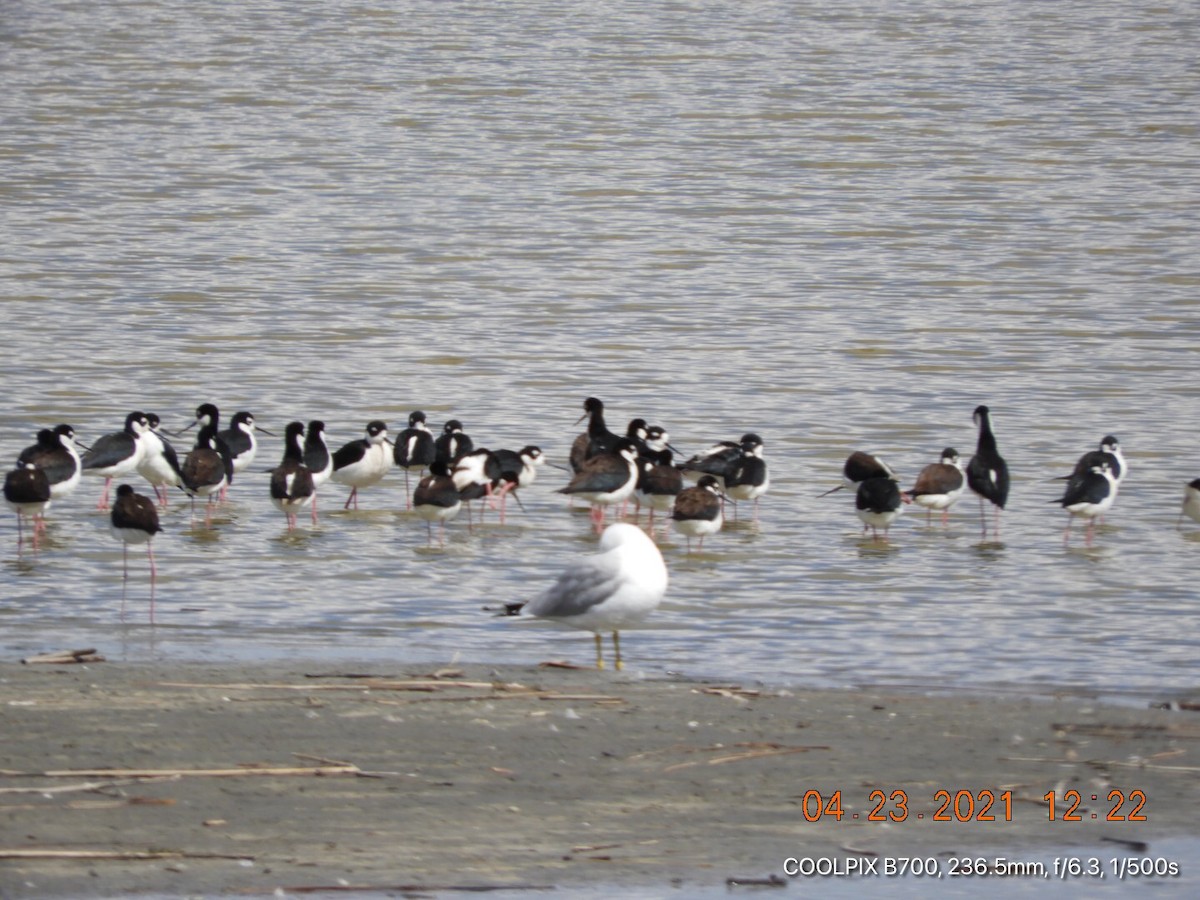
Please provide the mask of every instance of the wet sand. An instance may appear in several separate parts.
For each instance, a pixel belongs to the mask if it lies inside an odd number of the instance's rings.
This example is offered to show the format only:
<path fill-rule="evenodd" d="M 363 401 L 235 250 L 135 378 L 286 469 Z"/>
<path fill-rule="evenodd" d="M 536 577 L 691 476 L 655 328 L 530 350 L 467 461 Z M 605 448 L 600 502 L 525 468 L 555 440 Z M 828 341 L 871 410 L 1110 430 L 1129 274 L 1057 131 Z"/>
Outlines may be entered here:
<path fill-rule="evenodd" d="M 1197 713 L 1110 706 L 1079 698 L 1021 700 L 762 688 L 747 685 L 640 679 L 634 674 L 553 668 L 485 667 L 332 669 L 326 664 L 289 666 L 144 666 L 103 662 L 84 665 L 0 665 L 0 897 L 106 897 L 129 892 L 248 895 L 336 889 L 557 888 L 599 883 L 671 889 L 781 876 L 788 857 L 832 859 L 999 854 L 1015 859 L 1060 847 L 1102 847 L 1112 855 L 1151 850 L 1156 839 L 1197 833 Z M 1111 790 L 1145 792 L 1144 821 L 1108 821 Z M 958 814 L 936 822 L 940 789 L 959 794 Z M 868 822 L 874 790 L 888 798 L 879 811 L 904 821 Z M 985 789 L 996 795 L 992 821 L 958 821 L 980 813 Z M 812 790 L 828 801 L 840 790 L 842 818 L 819 810 Z M 1062 821 L 1072 788 L 1081 792 L 1080 821 Z M 1053 789 L 1060 797 L 1052 823 L 1043 796 Z M 1116 812 L 1133 813 L 1132 798 Z"/>

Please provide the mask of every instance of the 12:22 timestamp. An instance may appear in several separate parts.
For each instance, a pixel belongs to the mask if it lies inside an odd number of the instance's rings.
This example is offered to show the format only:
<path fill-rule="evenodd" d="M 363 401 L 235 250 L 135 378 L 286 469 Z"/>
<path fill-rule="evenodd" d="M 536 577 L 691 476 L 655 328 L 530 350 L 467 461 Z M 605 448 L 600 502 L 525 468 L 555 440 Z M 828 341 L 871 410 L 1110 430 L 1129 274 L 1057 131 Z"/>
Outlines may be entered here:
<path fill-rule="evenodd" d="M 1111 805 L 1104 817 L 1104 821 L 1115 822 L 1123 821 L 1142 822 L 1149 820 L 1144 811 L 1147 800 L 1146 793 L 1138 788 L 1127 792 L 1119 789 L 1113 789 L 1108 792 L 1106 799 Z M 1079 810 L 1084 801 L 1083 795 L 1077 789 L 1069 789 L 1062 794 L 1061 799 L 1063 806 L 1058 805 L 1059 797 L 1056 791 L 1047 792 L 1042 799 L 1048 804 L 1048 821 L 1081 822 L 1085 817 Z M 1098 795 L 1092 793 L 1089 798 L 1095 802 L 1100 799 Z M 1087 818 L 1095 819 L 1099 818 L 1099 814 L 1093 812 Z"/>

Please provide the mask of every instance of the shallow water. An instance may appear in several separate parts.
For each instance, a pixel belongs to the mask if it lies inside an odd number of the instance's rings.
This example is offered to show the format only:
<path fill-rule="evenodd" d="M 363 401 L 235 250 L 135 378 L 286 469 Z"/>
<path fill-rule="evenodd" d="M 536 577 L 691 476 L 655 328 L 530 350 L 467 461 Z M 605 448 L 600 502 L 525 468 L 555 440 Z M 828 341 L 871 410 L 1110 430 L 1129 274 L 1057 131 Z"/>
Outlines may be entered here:
<path fill-rule="evenodd" d="M 623 645 L 631 669 L 817 685 L 892 684 L 923 689 L 1076 690 L 1139 699 L 1195 689 L 1198 640 L 1194 570 L 1200 527 L 1174 528 L 1183 484 L 1200 474 L 1195 444 L 1200 145 L 1196 117 L 1198 20 L 1190 4 L 990 4 L 966 10 L 929 2 L 789 3 L 444 4 L 135 2 L 7 4 L 1 21 L 0 280 L 6 334 L 0 436 L 13 457 L 41 427 L 70 421 L 86 441 L 118 428 L 129 409 L 153 410 L 178 429 L 201 401 L 251 411 L 273 432 L 292 419 L 324 418 L 333 446 L 359 437 L 367 419 L 386 418 L 395 433 L 417 407 L 436 425 L 457 416 L 479 446 L 539 446 L 563 462 L 586 396 L 605 399 L 614 428 L 636 415 L 665 426 L 685 454 L 752 430 L 764 436 L 773 482 L 754 525 L 748 511 L 691 557 L 678 537 L 664 545 L 672 583 L 665 606 Z M 343 487 L 322 492 L 323 524 L 288 536 L 265 491 L 280 439 L 264 438 L 264 452 L 209 530 L 193 527 L 181 502 L 157 542 L 159 625 L 146 626 L 146 562 L 135 554 L 124 625 L 119 554 L 89 483 L 53 509 L 45 547 L 17 555 L 14 519 L 4 519 L 0 645 L 7 656 L 89 645 L 120 659 L 319 657 L 335 664 L 592 657 L 589 635 L 488 617 L 482 605 L 529 595 L 593 542 L 585 515 L 553 492 L 566 476 L 546 468 L 506 526 L 452 524 L 446 550 L 428 549 L 423 524 L 405 514 L 399 473 L 364 494 L 362 512 L 342 514 Z M 970 455 L 976 404 L 988 403 L 1015 482 L 1000 541 L 980 542 L 976 501 L 964 498 L 944 531 L 909 510 L 883 545 L 862 538 L 847 491 L 818 500 L 853 448 L 881 451 L 907 483 L 948 444 Z M 1120 436 L 1132 471 L 1093 548 L 1062 545 L 1057 476 L 1108 432 Z"/>

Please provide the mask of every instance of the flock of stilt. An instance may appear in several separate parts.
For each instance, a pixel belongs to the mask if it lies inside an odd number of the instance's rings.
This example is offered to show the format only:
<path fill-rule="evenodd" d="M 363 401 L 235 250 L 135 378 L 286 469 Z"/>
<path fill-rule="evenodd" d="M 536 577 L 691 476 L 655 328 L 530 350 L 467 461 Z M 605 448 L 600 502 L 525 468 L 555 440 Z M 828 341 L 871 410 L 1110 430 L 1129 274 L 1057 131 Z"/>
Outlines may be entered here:
<path fill-rule="evenodd" d="M 880 527 L 885 533 L 907 502 L 923 506 L 930 516 L 940 510 L 944 524 L 950 507 L 969 489 L 980 497 L 982 534 L 985 539 L 989 532 L 986 503 L 993 505 L 992 535 L 999 536 L 1000 513 L 1007 503 L 1010 484 L 1008 466 L 998 449 L 988 406 L 978 406 L 974 412 L 974 420 L 979 429 L 976 450 L 964 469 L 959 453 L 949 446 L 942 452 L 940 461 L 924 467 L 911 490 L 903 492 L 893 471 L 879 458 L 859 451 L 850 455 L 844 467 L 845 485 L 857 486 L 856 507 L 865 529 L 870 527 L 877 538 Z M 1087 521 L 1086 543 L 1091 546 L 1096 521 L 1112 507 L 1128 468 L 1117 438 L 1106 434 L 1097 450 L 1083 453 L 1071 474 L 1063 478 L 1067 482 L 1062 496 L 1054 501 L 1069 513 L 1063 540 L 1069 542 L 1073 518 L 1080 517 Z M 1200 522 L 1200 478 L 1187 487 L 1182 513 Z"/>
<path fill-rule="evenodd" d="M 20 452 L 16 467 L 5 476 L 4 499 L 18 514 L 18 546 L 25 542 L 25 521 L 30 521 L 35 549 L 49 505 L 72 494 L 85 474 L 104 478 L 104 486 L 97 508 L 108 510 L 112 483 L 140 474 L 154 490 L 155 503 L 121 484 L 110 509 L 113 534 L 125 544 L 149 544 L 159 531 L 158 510 L 168 505 L 171 490 L 180 489 L 193 501 L 205 499 L 205 525 L 210 525 L 214 506 L 258 456 L 260 429 L 250 412 L 237 412 L 229 428 L 221 430 L 219 408 L 207 402 L 197 408 L 194 421 L 175 435 L 163 430 L 159 416 L 138 411 L 127 414 L 123 430 L 99 437 L 89 448 L 77 442 L 73 427 L 65 424 L 39 432 L 37 443 Z M 539 447 L 530 444 L 518 450 L 476 448 L 459 420 L 450 419 L 437 436 L 427 427 L 425 414 L 417 410 L 393 442 L 383 421 L 368 422 L 365 437 L 330 451 L 322 421 L 292 422 L 285 428 L 283 459 L 270 471 L 269 492 L 273 504 L 286 515 L 289 530 L 296 527 L 298 513 L 308 507 L 316 524 L 318 489 L 329 480 L 351 488 L 344 508 L 357 508 L 359 491 L 378 483 L 394 467 L 404 469 L 406 504 L 429 525 L 439 524 L 439 540 L 444 541 L 445 523 L 478 499 L 497 509 L 503 522 L 507 498 L 533 482 L 546 459 Z M 634 501 L 650 510 L 650 534 L 655 535 L 654 513 L 659 512 L 691 541 L 721 529 L 724 499 L 757 501 L 770 487 L 761 438 L 749 433 L 737 442 L 724 441 L 678 466 L 666 431 L 636 418 L 622 436 L 608 430 L 601 401 L 589 397 L 583 406 L 588 429 L 575 440 L 569 459 L 572 478 L 559 492 L 589 502 L 597 532 L 603 529 L 606 508 Z M 182 457 L 167 439 L 197 428 L 194 446 Z M 694 487 L 684 487 L 685 472 L 699 479 Z M 415 471 L 420 481 L 410 492 L 410 474 Z M 149 549 L 152 579 L 156 571 Z"/>
<path fill-rule="evenodd" d="M 655 543 L 655 512 L 687 538 L 688 546 L 722 529 L 726 502 L 758 501 L 771 485 L 761 437 L 749 432 L 736 441 L 721 441 L 680 463 L 664 429 L 634 418 L 622 435 L 606 427 L 603 402 L 589 397 L 583 405 L 588 428 L 573 441 L 569 457 L 570 481 L 557 492 L 589 502 L 601 552 L 570 565 L 554 585 L 530 603 L 509 605 L 506 614 L 521 610 L 596 632 L 598 664 L 601 633 L 637 621 L 658 605 L 666 586 L 666 569 Z M 160 530 L 159 509 L 168 505 L 170 490 L 179 489 L 192 499 L 205 498 L 205 526 L 210 525 L 214 506 L 257 457 L 259 428 L 250 412 L 237 412 L 229 429 L 221 430 L 219 408 L 206 402 L 197 408 L 194 422 L 170 438 L 198 428 L 194 446 L 180 459 L 156 415 L 132 411 L 121 431 L 102 436 L 80 454 L 71 425 L 40 431 L 36 444 L 23 450 L 3 483 L 5 500 L 18 515 L 18 547 L 24 544 L 25 520 L 30 520 L 35 549 L 49 503 L 70 495 L 85 474 L 105 478 L 98 509 L 108 509 L 112 482 L 138 474 L 153 487 L 155 501 L 120 483 L 110 510 L 111 532 L 124 546 L 124 576 L 128 579 L 128 545 L 146 543 L 151 571 L 151 621 L 156 570 L 151 541 Z M 383 421 L 369 421 L 364 437 L 330 451 L 321 421 L 292 422 L 285 428 L 283 458 L 270 472 L 269 495 L 292 529 L 306 506 L 317 523 L 317 491 L 329 480 L 351 488 L 344 508 L 357 508 L 359 491 L 378 483 L 394 466 L 404 470 L 406 505 L 427 523 L 429 543 L 436 522 L 442 544 L 446 523 L 462 510 L 476 500 L 497 510 L 503 523 L 507 498 L 533 483 L 546 458 L 535 444 L 511 451 L 476 448 L 458 420 L 450 419 L 437 436 L 427 427 L 425 414 L 417 411 L 393 442 Z M 983 537 L 989 532 L 986 504 L 993 505 L 992 532 L 998 536 L 1000 513 L 1008 499 L 1010 473 L 998 449 L 987 406 L 974 410 L 978 433 L 976 451 L 965 466 L 952 447 L 920 472 L 912 489 L 902 490 L 895 472 L 878 457 L 857 450 L 843 466 L 843 483 L 822 495 L 853 486 L 856 514 L 878 541 L 909 502 L 946 516 L 967 489 L 980 496 Z M 1064 540 L 1075 517 L 1085 518 L 1090 546 L 1096 520 L 1111 508 L 1128 468 L 1117 439 L 1110 434 L 1080 459 L 1057 502 L 1070 514 Z M 647 530 L 623 523 L 604 529 L 607 508 L 623 508 L 631 500 L 650 511 Z M 1188 484 L 1181 513 L 1200 523 L 1200 481 Z M 410 492 L 411 472 L 420 479 Z"/>
<path fill-rule="evenodd" d="M 431 526 L 437 522 L 442 542 L 446 523 L 476 499 L 498 507 L 503 522 L 507 497 L 533 482 L 546 459 L 539 446 L 493 451 L 475 447 L 457 419 L 448 420 L 438 436 L 427 427 L 425 414 L 417 411 L 393 442 L 383 421 L 369 421 L 364 438 L 330 451 L 321 421 L 291 422 L 285 430 L 283 460 L 271 471 L 270 498 L 294 529 L 298 513 L 307 506 L 317 522 L 317 490 L 328 480 L 350 487 L 346 508 L 357 508 L 359 491 L 379 482 L 395 466 L 404 470 L 406 503 Z M 122 431 L 102 436 L 80 455 L 71 425 L 40 432 L 37 444 L 23 450 L 5 480 L 5 499 L 18 513 L 19 543 L 24 539 L 23 519 L 31 519 L 35 547 L 48 504 L 72 493 L 85 473 L 106 479 L 98 508 L 107 509 L 112 481 L 139 474 L 153 487 L 159 507 L 167 505 L 170 490 L 179 488 L 193 499 L 206 498 L 205 523 L 210 523 L 214 505 L 258 455 L 258 428 L 250 412 L 237 412 L 229 428 L 221 431 L 218 407 L 205 402 L 185 431 L 198 428 L 195 444 L 182 459 L 169 442 L 156 414 L 129 413 Z M 588 501 L 597 532 L 602 529 L 607 508 L 634 502 L 649 509 L 651 537 L 655 535 L 654 513 L 662 513 L 690 542 L 721 530 L 725 499 L 757 502 L 771 485 L 760 436 L 749 432 L 738 441 L 722 441 L 678 464 L 665 429 L 635 418 L 621 435 L 606 426 L 603 402 L 590 397 L 583 403 L 587 429 L 574 440 L 569 457 L 572 478 L 558 492 Z M 947 447 L 939 461 L 923 468 L 911 490 L 901 490 L 897 475 L 879 458 L 860 451 L 849 455 L 843 470 L 844 487 L 854 487 L 856 513 L 878 540 L 909 502 L 944 516 L 968 488 L 993 507 L 994 534 L 1009 491 L 1008 467 L 999 452 L 988 408 L 980 405 L 973 414 L 979 429 L 976 451 L 965 468 L 957 452 Z M 1092 540 L 1094 522 L 1112 506 L 1128 468 L 1116 438 L 1110 435 L 1080 460 L 1058 502 L 1072 515 L 1088 520 L 1088 543 Z M 112 509 L 113 532 L 125 543 L 148 543 L 159 529 L 156 506 L 130 490 L 119 491 Z M 1188 486 L 1182 513 L 1200 521 L 1200 479 Z M 695 487 L 684 487 L 684 474 L 697 478 Z M 409 491 L 410 472 L 419 474 L 415 490 Z M 983 515 L 983 535 L 988 535 L 987 516 Z"/>

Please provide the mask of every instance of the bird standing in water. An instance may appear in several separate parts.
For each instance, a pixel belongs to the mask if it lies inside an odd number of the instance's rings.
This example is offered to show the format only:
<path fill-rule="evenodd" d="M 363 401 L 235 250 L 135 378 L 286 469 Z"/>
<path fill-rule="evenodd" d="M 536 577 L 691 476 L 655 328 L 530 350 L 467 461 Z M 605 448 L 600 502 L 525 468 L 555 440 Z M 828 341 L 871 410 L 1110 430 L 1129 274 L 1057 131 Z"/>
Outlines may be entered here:
<path fill-rule="evenodd" d="M 81 459 L 81 467 L 84 474 L 97 475 L 105 478 L 104 491 L 96 509 L 108 509 L 111 483 L 114 479 L 134 474 L 145 452 L 146 446 L 141 439 L 150 426 L 147 417 L 140 410 L 127 414 L 123 431 L 105 435 L 95 441 Z"/>
<path fill-rule="evenodd" d="M 677 494 L 670 517 L 674 522 L 675 529 L 686 535 L 688 552 L 691 553 L 691 537 L 699 537 L 699 548 L 702 552 L 705 536 L 717 533 L 724 524 L 723 507 L 724 497 L 716 475 L 706 474 L 701 476 L 696 485 L 682 490 Z"/>
<path fill-rule="evenodd" d="M 128 545 L 146 543 L 150 569 L 150 624 L 155 622 L 155 598 L 156 568 L 152 546 L 153 536 L 162 531 L 155 503 L 144 496 L 136 493 L 130 485 L 124 483 L 118 487 L 115 501 L 110 512 L 110 529 L 115 538 L 123 543 L 123 572 L 122 617 L 124 617 L 125 595 L 128 579 Z"/>
<path fill-rule="evenodd" d="M 284 455 L 279 465 L 272 470 L 269 488 L 273 505 L 286 515 L 288 531 L 294 530 L 296 526 L 297 511 L 312 502 L 315 492 L 312 473 L 304 463 L 304 450 L 302 442 L 304 427 L 303 422 L 295 421 L 286 426 Z"/>
<path fill-rule="evenodd" d="M 422 478 L 413 493 L 412 502 L 415 513 L 427 522 L 427 545 L 432 545 L 432 522 L 437 521 L 439 525 L 439 546 L 445 546 L 445 523 L 457 516 L 462 507 L 461 497 L 447 464 L 435 459 L 429 465 L 429 473 Z"/>
<path fill-rule="evenodd" d="M 955 448 L 947 447 L 942 452 L 939 462 L 930 464 L 921 470 L 913 487 L 908 493 L 913 502 L 927 510 L 927 522 L 931 522 L 934 511 L 941 511 L 943 527 L 948 523 L 949 509 L 962 495 L 966 486 L 965 477 L 960 457 Z"/>
<path fill-rule="evenodd" d="M 1069 543 L 1072 519 L 1076 516 L 1085 517 L 1088 521 L 1085 543 L 1089 548 L 1092 544 L 1096 519 L 1110 509 L 1117 496 L 1116 479 L 1107 462 L 1102 461 L 1082 477 L 1072 477 L 1062 497 L 1052 502 L 1058 503 L 1070 514 L 1063 536 L 1064 544 Z"/>
<path fill-rule="evenodd" d="M 408 427 L 402 430 L 396 437 L 393 450 L 394 464 L 404 470 L 405 482 L 406 508 L 412 508 L 412 498 L 410 490 L 409 471 L 415 468 L 419 474 L 435 460 L 437 455 L 434 436 L 427 426 L 425 413 L 419 410 L 411 413 L 408 419 Z"/>
<path fill-rule="evenodd" d="M 61 424 L 52 429 L 42 429 L 37 436 L 37 443 L 23 450 L 17 460 L 18 468 L 29 463 L 44 471 L 49 482 L 52 501 L 64 498 L 74 491 L 81 479 L 82 467 L 81 459 L 77 449 L 74 428 L 67 424 Z"/>
<path fill-rule="evenodd" d="M 50 504 L 52 495 L 50 482 L 45 472 L 32 463 L 25 463 L 7 473 L 4 483 L 3 492 L 6 503 L 17 514 L 18 524 L 18 552 L 23 545 L 24 539 L 22 523 L 25 517 L 30 518 L 32 527 L 32 546 L 37 551 L 40 533 L 44 528 L 44 513 Z"/>
<path fill-rule="evenodd" d="M 598 553 L 577 560 L 561 573 L 553 585 L 528 603 L 508 604 L 506 614 L 515 615 L 523 610 L 535 616 L 594 633 L 597 669 L 603 669 L 602 632 L 611 631 L 613 640 L 616 670 L 623 668 L 618 631 L 640 622 L 659 606 L 668 586 L 668 573 L 661 554 L 654 542 L 638 527 L 629 523 L 613 523 L 606 528 L 600 539 Z"/>
<path fill-rule="evenodd" d="M 987 406 L 981 405 L 974 410 L 973 418 L 979 429 L 977 448 L 967 467 L 967 482 L 970 489 L 979 496 L 982 522 L 982 537 L 986 539 L 988 531 L 985 500 L 994 506 L 993 534 L 998 540 L 1000 532 L 1000 513 L 1006 505 L 1010 484 L 1007 463 L 999 453 L 995 436 L 992 427 L 990 411 Z"/>
<path fill-rule="evenodd" d="M 317 490 L 330 479 L 333 471 L 333 460 L 324 435 L 325 425 L 323 421 L 311 419 L 305 431 L 304 454 L 304 462 L 312 474 L 314 491 L 310 505 L 312 524 L 317 525 Z"/>
<path fill-rule="evenodd" d="M 903 508 L 903 495 L 895 478 L 876 476 L 864 480 L 858 486 L 855 499 L 856 513 L 864 525 L 864 535 L 868 527 L 872 530 L 873 540 L 880 541 L 878 529 L 883 527 L 884 533 L 883 541 L 887 539 L 890 526 L 901 513 Z"/>
<path fill-rule="evenodd" d="M 381 481 L 392 465 L 393 459 L 386 423 L 380 420 L 373 420 L 366 425 L 366 437 L 346 444 L 333 453 L 332 481 L 352 487 L 343 509 L 358 508 L 358 490 Z"/>
<path fill-rule="evenodd" d="M 762 439 L 756 434 L 750 433 L 743 436 L 740 444 L 741 456 L 732 463 L 725 476 L 725 491 L 728 497 L 735 501 L 753 501 L 754 522 L 758 522 L 758 508 L 759 498 L 769 490 L 770 483 L 768 466 L 764 458 L 764 447 Z M 735 522 L 737 517 L 736 502 L 734 508 Z"/>

